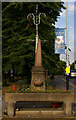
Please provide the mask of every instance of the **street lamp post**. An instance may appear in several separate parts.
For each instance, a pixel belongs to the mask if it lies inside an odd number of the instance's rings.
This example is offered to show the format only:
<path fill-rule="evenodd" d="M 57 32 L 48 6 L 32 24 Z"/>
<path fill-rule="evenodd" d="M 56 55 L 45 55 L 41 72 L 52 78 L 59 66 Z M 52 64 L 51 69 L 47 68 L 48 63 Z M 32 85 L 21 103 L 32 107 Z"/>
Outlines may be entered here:
<path fill-rule="evenodd" d="M 68 2 L 66 2 L 66 66 L 68 67 L 69 66 L 69 62 L 67 61 L 69 61 L 68 50 L 69 43 L 68 38 Z"/>
<path fill-rule="evenodd" d="M 38 5 L 36 5 L 36 16 L 32 13 L 31 13 L 27 16 L 27 20 L 30 16 L 33 16 L 33 22 L 36 26 L 36 39 L 35 52 L 36 54 L 38 40 L 38 26 L 40 23 L 40 16 L 43 15 L 46 17 L 45 13 L 39 13 L 38 15 Z"/>
<path fill-rule="evenodd" d="M 68 0 L 66 3 L 66 67 L 69 67 L 69 50 L 68 52 L 69 48 L 68 45 L 69 47 L 68 34 Z M 69 73 L 67 73 L 66 78 L 66 89 L 69 90 Z"/>

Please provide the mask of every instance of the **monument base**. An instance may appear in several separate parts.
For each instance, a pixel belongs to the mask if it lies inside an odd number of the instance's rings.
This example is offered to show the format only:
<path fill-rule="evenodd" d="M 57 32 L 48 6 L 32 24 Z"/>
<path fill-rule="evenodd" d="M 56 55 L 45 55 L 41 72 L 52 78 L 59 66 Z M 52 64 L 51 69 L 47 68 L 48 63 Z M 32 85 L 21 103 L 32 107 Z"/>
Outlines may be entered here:
<path fill-rule="evenodd" d="M 43 66 L 33 66 L 31 71 L 32 73 L 31 86 L 31 91 L 45 91 L 45 70 Z"/>
<path fill-rule="evenodd" d="M 54 110 L 50 108 L 48 109 L 44 108 L 43 110 L 43 108 L 39 109 L 41 108 L 33 109 L 34 108 L 29 109 L 29 107 L 23 112 L 21 113 L 26 113 L 26 117 L 28 115 L 31 110 L 32 116 L 33 117 L 36 113 L 36 117 L 39 115 L 45 116 L 46 114 L 46 116 L 50 115 L 48 116 L 54 115 L 52 116 L 63 114 L 66 116 L 68 116 L 72 115 L 72 103 L 74 103 L 74 94 L 70 93 L 6 93 L 5 96 L 5 101 L 7 104 L 7 109 L 8 115 L 9 117 L 13 117 L 14 115 L 15 112 L 16 114 L 15 106 L 17 102 L 25 102 L 23 101 L 28 102 L 26 101 L 31 102 L 50 102 L 50 106 L 51 104 L 51 102 L 56 102 L 61 103 L 62 101 L 63 105 L 63 110 L 57 109 L 56 111 L 54 108 Z"/>

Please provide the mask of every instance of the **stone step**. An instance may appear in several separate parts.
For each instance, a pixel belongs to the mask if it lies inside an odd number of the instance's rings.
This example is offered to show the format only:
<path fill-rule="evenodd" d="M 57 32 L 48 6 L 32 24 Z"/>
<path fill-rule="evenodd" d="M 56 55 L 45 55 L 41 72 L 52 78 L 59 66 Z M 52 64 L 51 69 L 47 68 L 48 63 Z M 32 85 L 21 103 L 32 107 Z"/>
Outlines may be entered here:
<path fill-rule="evenodd" d="M 21 108 L 18 110 L 15 111 L 63 111 L 63 109 L 61 108 Z"/>
<path fill-rule="evenodd" d="M 44 108 L 40 109 L 36 108 L 38 109 L 25 109 L 18 111 L 16 111 L 16 116 L 23 117 L 45 117 L 58 116 L 65 116 L 64 111 L 60 109 L 61 110 L 57 109 L 56 110 L 54 109 L 46 109 Z"/>

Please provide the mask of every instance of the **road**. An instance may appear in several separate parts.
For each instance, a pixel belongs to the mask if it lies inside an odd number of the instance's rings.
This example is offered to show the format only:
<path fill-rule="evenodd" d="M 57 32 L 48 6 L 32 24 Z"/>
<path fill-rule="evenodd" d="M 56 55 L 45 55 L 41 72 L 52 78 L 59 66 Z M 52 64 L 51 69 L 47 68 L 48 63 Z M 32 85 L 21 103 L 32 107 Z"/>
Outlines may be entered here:
<path fill-rule="evenodd" d="M 50 79 L 50 83 L 53 89 L 64 90 L 66 90 L 66 76 L 65 76 L 59 75 L 61 76 L 55 76 L 55 79 Z M 76 78 L 69 78 L 69 90 L 76 95 Z M 75 95 L 75 97 L 76 97 L 76 96 Z"/>
<path fill-rule="evenodd" d="M 53 87 L 55 90 L 56 88 L 60 90 L 65 90 L 66 88 L 66 76 L 65 76 L 59 75 L 61 76 L 55 76 L 55 79 L 50 79 L 50 83 Z M 74 84 L 76 88 L 76 81 L 75 83 L 76 79 L 76 78 L 69 78 L 69 84 L 70 82 L 69 86 L 70 85 L 69 89 L 72 90 L 74 89 L 74 85 L 73 87 Z"/>

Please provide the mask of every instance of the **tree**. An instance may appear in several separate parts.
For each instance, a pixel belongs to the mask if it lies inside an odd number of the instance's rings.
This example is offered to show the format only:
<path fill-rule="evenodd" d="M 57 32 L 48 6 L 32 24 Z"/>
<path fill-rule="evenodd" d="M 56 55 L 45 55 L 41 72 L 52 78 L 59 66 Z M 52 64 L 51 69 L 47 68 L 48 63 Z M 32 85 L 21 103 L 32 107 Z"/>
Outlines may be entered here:
<path fill-rule="evenodd" d="M 74 70 L 75 69 L 76 59 L 71 65 L 71 70 Z"/>
<path fill-rule="evenodd" d="M 34 64 L 34 60 L 35 56 L 34 51 L 35 53 L 35 41 L 34 42 L 31 40 L 35 40 L 35 29 L 35 25 L 33 24 L 32 17 L 27 20 L 27 15 L 30 13 L 34 13 L 35 15 L 35 9 L 37 3 L 39 6 L 39 12 L 43 12 L 46 14 L 46 18 L 45 20 L 42 15 L 41 22 L 41 23 L 39 26 L 39 38 L 41 39 L 42 45 L 42 46 L 43 66 L 50 71 L 53 67 L 57 67 L 56 66 L 57 61 L 59 61 L 59 55 L 55 55 L 54 52 L 54 48 L 55 32 L 55 22 L 60 14 L 61 10 L 61 8 L 65 9 L 64 5 L 63 7 L 63 2 L 55 2 L 45 3 L 40 2 L 38 3 L 16 2 L 7 2 L 2 3 L 2 38 L 3 42 L 2 44 L 3 48 L 2 49 L 3 55 L 2 60 L 3 58 L 3 73 L 11 70 L 11 68 L 14 72 L 14 74 L 20 75 L 24 75 L 28 76 L 31 75 L 31 69 Z M 44 42 L 44 40 L 45 39 L 48 41 Z"/>
<path fill-rule="evenodd" d="M 61 75 L 62 73 L 63 75 L 66 67 L 66 62 L 61 60 L 56 64 L 57 66 L 57 70 L 58 68 L 57 74 Z"/>

